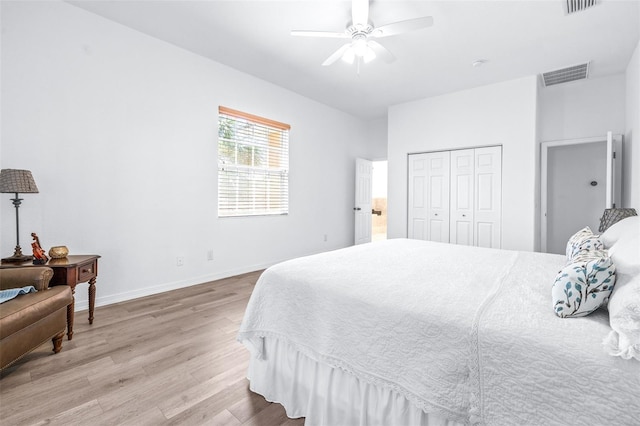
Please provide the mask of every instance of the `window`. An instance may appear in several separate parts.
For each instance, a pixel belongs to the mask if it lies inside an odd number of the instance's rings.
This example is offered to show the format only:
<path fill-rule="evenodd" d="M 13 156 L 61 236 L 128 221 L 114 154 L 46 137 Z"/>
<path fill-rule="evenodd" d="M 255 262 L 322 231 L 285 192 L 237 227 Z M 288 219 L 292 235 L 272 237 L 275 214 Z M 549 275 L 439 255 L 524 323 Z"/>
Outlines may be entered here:
<path fill-rule="evenodd" d="M 288 145 L 289 125 L 220 106 L 219 111 L 218 150 L 218 217 L 261 215 L 280 215 L 288 213 Z"/>

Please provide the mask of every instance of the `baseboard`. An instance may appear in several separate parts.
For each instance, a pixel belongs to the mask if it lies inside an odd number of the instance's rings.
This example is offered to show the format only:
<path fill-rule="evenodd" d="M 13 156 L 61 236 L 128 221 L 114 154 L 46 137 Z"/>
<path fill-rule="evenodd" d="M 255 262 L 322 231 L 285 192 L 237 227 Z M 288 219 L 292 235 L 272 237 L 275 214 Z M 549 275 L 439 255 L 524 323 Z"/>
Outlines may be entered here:
<path fill-rule="evenodd" d="M 148 296 L 204 283 L 260 270 L 262 270 L 281 262 L 281 261 L 268 263 L 251 265 L 219 272 L 212 274 L 162 284 L 157 286 L 149 287 L 102 297 L 96 295 L 96 307 L 108 305 Z M 75 312 L 88 310 L 88 301 L 84 300 L 76 303 L 75 308 Z"/>

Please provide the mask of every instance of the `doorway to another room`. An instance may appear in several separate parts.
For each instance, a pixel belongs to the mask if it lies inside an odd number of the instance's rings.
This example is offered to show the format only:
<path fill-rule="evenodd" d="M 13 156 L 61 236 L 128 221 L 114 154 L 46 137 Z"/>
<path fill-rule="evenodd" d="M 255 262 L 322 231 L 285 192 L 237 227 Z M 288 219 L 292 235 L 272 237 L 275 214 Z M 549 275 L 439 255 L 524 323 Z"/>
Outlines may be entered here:
<path fill-rule="evenodd" d="M 581 139 L 541 142 L 541 252 L 564 254 L 567 240 L 576 232 L 588 225 L 593 232 L 598 232 L 600 219 L 605 209 L 619 206 L 621 194 L 621 154 L 622 136 L 608 132 L 607 136 Z"/>
<path fill-rule="evenodd" d="M 372 186 L 372 241 L 379 241 L 387 239 L 387 181 L 388 177 L 387 172 L 387 160 L 381 161 L 373 161 Z"/>

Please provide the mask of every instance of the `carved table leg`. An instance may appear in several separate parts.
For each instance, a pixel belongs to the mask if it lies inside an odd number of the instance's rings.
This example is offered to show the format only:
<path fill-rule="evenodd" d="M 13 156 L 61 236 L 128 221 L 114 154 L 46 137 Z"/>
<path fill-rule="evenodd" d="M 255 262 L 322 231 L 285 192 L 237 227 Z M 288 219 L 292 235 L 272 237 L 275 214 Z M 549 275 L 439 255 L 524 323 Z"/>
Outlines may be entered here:
<path fill-rule="evenodd" d="M 72 287 L 72 300 L 71 304 L 67 306 L 67 332 L 68 340 L 72 340 L 73 332 L 74 317 L 75 303 L 75 287 L 76 286 Z"/>
<path fill-rule="evenodd" d="M 94 276 L 89 282 L 89 290 L 88 288 L 89 294 L 89 324 L 93 324 L 94 315 L 95 299 L 96 289 L 95 285 L 96 279 Z"/>
<path fill-rule="evenodd" d="M 53 352 L 55 353 L 59 353 L 62 347 L 62 342 L 64 335 L 64 331 L 63 331 L 58 334 L 52 338 L 53 346 Z"/>

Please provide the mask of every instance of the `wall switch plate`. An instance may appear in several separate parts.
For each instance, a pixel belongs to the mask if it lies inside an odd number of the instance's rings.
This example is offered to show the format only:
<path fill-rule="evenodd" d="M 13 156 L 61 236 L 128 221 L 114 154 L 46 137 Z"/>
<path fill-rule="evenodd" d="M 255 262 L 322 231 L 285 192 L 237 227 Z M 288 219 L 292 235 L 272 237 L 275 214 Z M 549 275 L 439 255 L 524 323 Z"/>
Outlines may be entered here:
<path fill-rule="evenodd" d="M 176 257 L 176 265 L 179 266 L 179 267 L 184 265 L 184 258 L 183 256 L 180 256 Z"/>
<path fill-rule="evenodd" d="M 214 255 L 213 250 L 208 250 L 207 255 L 207 260 L 210 261 L 214 260 Z"/>

